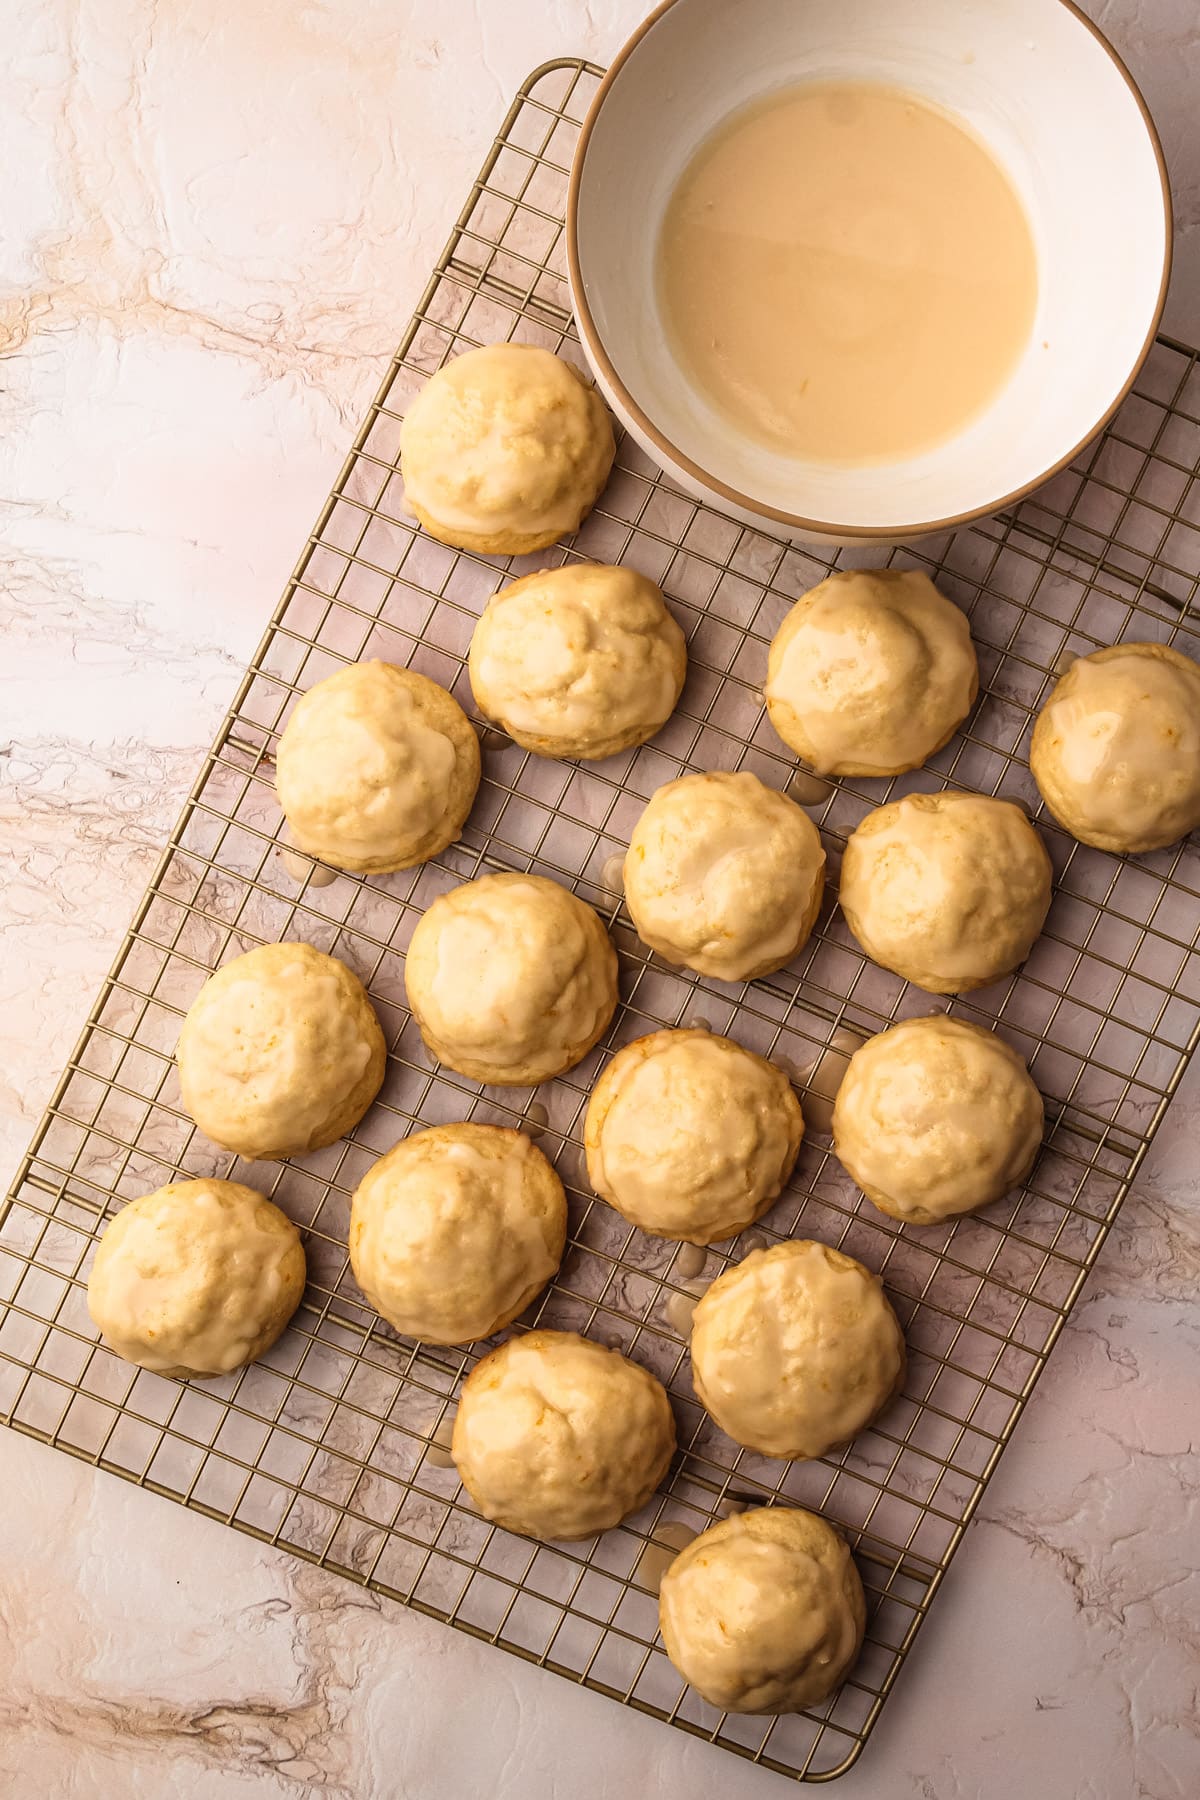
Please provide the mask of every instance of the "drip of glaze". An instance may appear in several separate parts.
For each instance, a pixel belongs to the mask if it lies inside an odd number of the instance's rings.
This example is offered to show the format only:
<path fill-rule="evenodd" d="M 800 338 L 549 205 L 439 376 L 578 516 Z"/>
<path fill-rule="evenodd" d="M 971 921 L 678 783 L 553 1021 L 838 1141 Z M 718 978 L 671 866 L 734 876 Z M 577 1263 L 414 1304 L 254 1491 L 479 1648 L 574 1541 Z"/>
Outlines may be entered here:
<path fill-rule="evenodd" d="M 803 769 L 797 769 L 789 781 L 787 791 L 790 797 L 800 805 L 806 807 L 815 807 L 824 803 L 834 791 L 834 784 L 821 776 Z"/>
<path fill-rule="evenodd" d="M 542 1136 L 549 1124 L 549 1111 L 543 1103 L 534 1101 L 528 1108 L 520 1127 L 533 1141 Z"/>
<path fill-rule="evenodd" d="M 281 846 L 278 851 L 279 860 L 286 874 L 300 886 L 307 882 L 312 888 L 319 888 L 330 885 L 337 877 L 337 871 L 313 860 L 290 847 Z"/>
<path fill-rule="evenodd" d="M 865 1041 L 863 1035 L 843 1027 L 838 1027 L 827 1046 L 805 1077 L 804 1116 L 809 1129 L 828 1134 L 832 1126 L 833 1106 L 851 1057 Z"/>
<path fill-rule="evenodd" d="M 1053 666 L 1053 673 L 1060 678 L 1065 675 L 1079 658 L 1078 653 L 1065 649 L 1058 654 Z"/>
<path fill-rule="evenodd" d="M 658 1593 L 664 1574 L 679 1554 L 698 1534 L 680 1521 L 664 1521 L 655 1526 L 651 1540 L 644 1547 L 638 1559 L 633 1576 L 635 1584 L 653 1593 Z"/>
<path fill-rule="evenodd" d="M 450 1448 L 454 1425 L 454 1413 L 445 1416 L 436 1427 L 425 1453 L 425 1461 L 436 1468 L 449 1468 L 454 1466 Z"/>
<path fill-rule="evenodd" d="M 604 861 L 600 873 L 600 884 L 612 892 L 619 893 L 624 892 L 623 874 L 624 854 L 614 854 Z"/>
<path fill-rule="evenodd" d="M 676 1292 L 669 1295 L 664 1306 L 664 1314 L 670 1326 L 685 1338 L 690 1336 L 696 1306 L 706 1290 L 708 1283 L 692 1281 L 687 1292 Z"/>
<path fill-rule="evenodd" d="M 747 1511 L 757 1503 L 749 1497 L 727 1493 L 719 1502 L 715 1510 L 718 1518 L 725 1519 Z"/>
<path fill-rule="evenodd" d="M 752 1228 L 742 1233 L 738 1240 L 739 1250 L 742 1255 L 747 1255 L 754 1251 L 767 1248 L 771 1241 L 763 1231 Z"/>
<path fill-rule="evenodd" d="M 712 1021 L 702 1014 L 697 1013 L 688 1015 L 683 1022 L 683 1028 L 711 1032 L 716 1031 Z"/>
<path fill-rule="evenodd" d="M 701 1274 L 704 1268 L 707 1254 L 704 1247 L 688 1243 L 682 1243 L 674 1258 L 673 1269 L 675 1276 L 682 1281 L 693 1279 Z"/>

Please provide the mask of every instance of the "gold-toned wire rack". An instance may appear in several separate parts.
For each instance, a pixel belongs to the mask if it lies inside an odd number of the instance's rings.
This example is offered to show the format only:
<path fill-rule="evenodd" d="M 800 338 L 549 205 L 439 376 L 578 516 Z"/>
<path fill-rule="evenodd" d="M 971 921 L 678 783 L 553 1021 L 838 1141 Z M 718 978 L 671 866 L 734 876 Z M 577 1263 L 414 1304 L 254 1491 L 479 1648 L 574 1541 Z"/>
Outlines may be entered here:
<path fill-rule="evenodd" d="M 1200 852 L 1195 844 L 1125 861 L 1077 845 L 1037 812 L 1057 873 L 1046 932 L 1019 975 L 950 1009 L 993 1026 L 1027 1058 L 1047 1102 L 1047 1145 L 1024 1193 L 947 1227 L 902 1230 L 863 1201 L 829 1151 L 826 1095 L 858 1038 L 939 1004 L 864 959 L 830 901 L 804 954 L 781 975 L 735 989 L 668 968 L 641 947 L 621 906 L 618 859 L 647 796 L 686 769 L 748 769 L 785 788 L 797 770 L 763 719 L 767 643 L 795 597 L 837 565 L 894 562 L 925 568 L 970 614 L 984 686 L 970 723 L 922 773 L 889 782 L 841 781 L 813 806 L 834 869 L 846 834 L 883 799 L 951 784 L 1039 806 L 1026 759 L 1031 719 L 1065 659 L 1124 638 L 1159 640 L 1200 656 L 1200 368 L 1196 352 L 1160 339 L 1114 423 L 1074 466 L 1006 515 L 904 551 L 829 555 L 790 547 L 688 499 L 626 439 L 607 491 L 575 540 L 550 555 L 510 562 L 451 551 L 421 534 L 405 511 L 395 458 L 404 406 L 443 359 L 471 345 L 515 337 L 582 360 L 572 330 L 563 259 L 564 190 L 579 123 L 602 72 L 575 60 L 538 69 L 515 101 L 192 793 L 17 1177 L 0 1224 L 0 1417 L 20 1431 L 405 1602 L 567 1677 L 803 1781 L 831 1780 L 855 1761 L 1200 1036 Z M 413 1127 L 469 1117 L 535 1129 L 568 1185 L 572 1231 L 560 1276 L 522 1322 L 579 1330 L 632 1353 L 672 1390 L 681 1448 L 668 1483 L 641 1515 L 588 1545 L 540 1546 L 487 1525 L 461 1491 L 443 1445 L 459 1382 L 485 1348 L 434 1350 L 400 1339 L 361 1301 L 345 1254 L 349 1197 L 371 1160 Z M 737 1451 L 698 1408 L 687 1372 L 686 1309 L 698 1286 L 675 1265 L 677 1247 L 633 1231 L 588 1190 L 579 1145 L 589 1084 L 615 1047 L 654 1028 L 699 1019 L 789 1066 L 806 1093 L 810 1129 L 792 1187 L 758 1229 L 705 1258 L 704 1282 L 756 1241 L 811 1234 L 882 1272 L 911 1348 L 906 1390 L 880 1421 L 837 1455 L 791 1466 Z M 288 859 L 273 791 L 271 751 L 296 695 L 351 659 L 378 656 L 424 670 L 474 711 L 464 661 L 475 617 L 508 573 L 575 557 L 628 563 L 660 582 L 689 639 L 690 673 L 680 710 L 653 744 L 599 766 L 541 761 L 485 729 L 484 781 L 462 842 L 422 870 L 356 879 Z M 483 1089 L 430 1062 L 403 1002 L 403 949 L 424 906 L 456 882 L 498 868 L 543 871 L 601 909 L 621 953 L 622 1005 L 604 1045 L 569 1075 L 531 1093 Z M 647 1547 L 669 1521 L 697 1531 L 736 1505 L 779 1499 L 818 1508 L 847 1530 L 869 1590 L 870 1620 L 862 1662 L 825 1707 L 777 1719 L 720 1714 L 683 1686 L 659 1645 Z M 391 1048 L 381 1098 L 350 1138 L 302 1161 L 247 1167 L 200 1139 L 181 1107 L 172 1055 L 182 1015 L 211 969 L 257 943 L 300 938 L 341 957 L 366 980 Z M 84 1289 L 98 1235 L 120 1203 L 181 1175 L 231 1174 L 265 1189 L 305 1230 L 311 1282 L 291 1330 L 258 1365 L 202 1386 L 139 1372 L 97 1344 Z"/>

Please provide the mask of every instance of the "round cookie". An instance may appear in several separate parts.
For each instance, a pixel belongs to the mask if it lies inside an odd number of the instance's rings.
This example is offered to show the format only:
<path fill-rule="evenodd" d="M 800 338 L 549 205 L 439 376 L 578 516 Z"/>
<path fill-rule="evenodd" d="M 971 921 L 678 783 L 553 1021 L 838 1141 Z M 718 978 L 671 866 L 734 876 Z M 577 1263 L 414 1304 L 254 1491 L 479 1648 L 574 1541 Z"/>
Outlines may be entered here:
<path fill-rule="evenodd" d="M 1057 683 L 1036 722 L 1031 745 L 1031 768 L 1048 809 L 1064 828 L 1083 843 L 1116 853 L 1141 853 L 1169 846 L 1200 827 L 1200 665 L 1175 649 L 1156 643 L 1122 643 L 1076 660 Z"/>
<path fill-rule="evenodd" d="M 406 501 L 427 531 L 440 541 L 481 554 L 525 555 L 547 547 L 578 529 L 607 480 L 616 449 L 610 419 L 599 396 L 568 363 L 543 348 L 509 343 L 473 349 L 449 361 L 430 378 L 409 407 L 400 432 L 400 454 Z"/>
<path fill-rule="evenodd" d="M 783 1071 L 727 1038 L 700 1028 L 658 1031 L 628 1044 L 616 1055 L 594 1087 L 584 1123 L 588 1176 L 597 1192 L 633 1224 L 654 1235 L 704 1245 L 732 1237 L 768 1211 L 795 1166 L 804 1128 L 799 1101 Z"/>
<path fill-rule="evenodd" d="M 872 960 L 931 993 L 958 993 L 984 986 L 1012 972 L 1028 955 L 1042 929 L 1051 901 L 1052 867 L 1043 843 L 1020 807 L 1009 801 L 947 790 L 934 795 L 915 794 L 871 811 L 849 838 L 842 863 L 840 897 L 842 909 L 854 937 Z"/>
<path fill-rule="evenodd" d="M 556 883 L 540 876 L 500 873 L 463 884 L 436 899 L 416 926 L 405 960 L 407 1000 L 428 1049 L 437 1059 L 471 1079 L 494 1085 L 529 1086 L 554 1077 L 580 1062 L 606 1030 L 618 1002 L 617 957 L 597 912 Z"/>
<path fill-rule="evenodd" d="M 1020 1185 L 1030 1173 L 1041 1145 L 1044 1123 L 1043 1100 L 1020 1056 L 992 1031 L 940 1014 L 904 1022 L 871 1038 L 852 1056 L 835 1101 L 833 1115 L 834 1152 L 863 1192 L 882 1211 L 902 1221 L 925 1225 L 984 1207 Z"/>
<path fill-rule="evenodd" d="M 783 1505 L 750 1509 L 714 1525 L 693 1540 L 670 1565 L 660 1584 L 659 1622 L 666 1652 L 681 1675 L 707 1702 L 723 1710 L 744 1713 L 788 1713 L 819 1704 L 842 1683 L 860 1654 L 867 1613 L 862 1583 L 844 1538 L 819 1515 Z"/>
<path fill-rule="evenodd" d="M 481 1360 L 463 1385 L 450 1448 L 461 1479 L 483 1516 L 515 1534 L 556 1541 L 584 1539 L 613 1526 L 645 1504 L 666 1473 L 675 1447 L 675 1423 L 665 1388 L 643 1368 L 613 1350 L 571 1333 L 539 1330 L 509 1340 Z"/>
<path fill-rule="evenodd" d="M 686 640 L 654 583 L 631 569 L 589 564 L 573 564 L 531 574 L 498 591 L 485 608 L 471 640 L 468 669 L 477 705 L 522 747 L 544 756 L 597 760 L 647 741 L 667 722 L 680 696 L 686 672 Z"/>
<path fill-rule="evenodd" d="M 521 1132 L 487 1125 L 456 1122 L 413 1133 L 375 1163 L 356 1189 L 351 1206 L 349 1251 L 354 1277 L 371 1305 L 400 1333 L 433 1344 L 462 1344 L 490 1336 L 520 1314 L 557 1271 L 565 1243 L 567 1212 L 563 1186 L 549 1160 Z"/>
<path fill-rule="evenodd" d="M 282 1211 L 253 1188 L 218 1179 L 176 1181 L 128 1203 L 104 1230 L 86 1288 L 89 1313 L 109 1346 L 125 1360 L 165 1375 L 206 1377 L 220 1376 L 254 1361 L 278 1339 L 298 1306 L 305 1286 L 306 1262 L 298 1230 Z"/>
<path fill-rule="evenodd" d="M 892 775 L 920 767 L 947 742 L 968 714 L 978 692 L 978 667 L 966 617 L 921 571 L 889 570 L 843 570 L 822 581 L 792 607 L 771 644 L 765 693 L 769 718 L 776 732 L 797 755 L 822 774 L 873 777 Z"/>
<path fill-rule="evenodd" d="M 813 1240 L 794 1240 L 752 1253 L 716 1279 L 695 1308 L 691 1345 L 694 1390 L 719 1427 L 736 1442 L 767 1456 L 789 1459 L 813 1459 L 852 1439 L 888 1404 L 903 1383 L 906 1361 L 903 1333 L 878 1277 L 854 1259 Z"/>
<path fill-rule="evenodd" d="M 722 981 L 747 981 L 784 967 L 808 940 L 818 915 L 823 894 L 825 856 L 816 827 L 797 804 L 749 773 L 711 773 L 688 775 L 657 789 L 635 827 L 624 863 L 625 896 L 636 928 L 644 942 L 668 961 Z"/>
<path fill-rule="evenodd" d="M 476 731 L 449 692 L 419 673 L 381 660 L 353 664 L 320 681 L 302 696 L 283 730 L 276 752 L 276 792 L 296 847 L 340 869 L 382 873 L 407 868 L 432 858 L 458 838 L 473 803 L 480 776 L 480 753 Z"/>
<path fill-rule="evenodd" d="M 300 942 L 261 946 L 234 959 L 208 978 L 186 1014 L 176 1051 L 182 1102 L 202 1132 L 213 1142 L 250 1160 L 301 1155 L 333 1143 L 361 1120 L 382 1084 L 386 1057 L 385 1040 L 362 983 L 342 962 Z"/>

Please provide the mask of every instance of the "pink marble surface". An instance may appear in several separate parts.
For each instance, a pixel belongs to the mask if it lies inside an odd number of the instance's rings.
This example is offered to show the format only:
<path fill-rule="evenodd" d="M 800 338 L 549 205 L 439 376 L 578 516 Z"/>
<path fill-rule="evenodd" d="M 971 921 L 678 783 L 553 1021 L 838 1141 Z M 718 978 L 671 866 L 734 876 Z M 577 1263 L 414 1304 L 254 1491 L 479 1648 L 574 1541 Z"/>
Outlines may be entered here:
<path fill-rule="evenodd" d="M 1 225 L 0 623 L 0 835 L 8 853 L 0 903 L 0 1146 L 8 1166 L 18 1157 L 208 742 L 512 92 L 531 65 L 561 53 L 607 57 L 643 11 L 637 0 L 245 0 L 9 0 L 0 84 L 0 143 L 8 176 Z M 402 1796 L 407 1800 L 783 1794 L 785 1783 L 8 1433 L 0 1495 L 0 1795 L 53 1797 Z M 836 1791 L 847 1800 L 1190 1800 L 1200 1791 L 1197 1408 L 1200 1079 L 1189 1080 L 1010 1451 L 866 1758 Z M 1167 328 L 1200 340 L 1200 18 L 1193 0 L 1096 0 L 1091 9 L 1131 62 L 1159 119 L 1173 173 L 1181 233 Z"/>

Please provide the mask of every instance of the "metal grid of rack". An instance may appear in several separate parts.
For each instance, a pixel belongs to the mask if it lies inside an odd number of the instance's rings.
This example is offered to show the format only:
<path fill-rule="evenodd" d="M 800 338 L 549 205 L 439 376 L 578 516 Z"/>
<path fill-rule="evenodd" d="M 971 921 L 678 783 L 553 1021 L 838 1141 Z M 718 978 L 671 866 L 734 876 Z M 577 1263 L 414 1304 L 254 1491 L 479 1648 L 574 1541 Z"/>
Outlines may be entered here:
<path fill-rule="evenodd" d="M 1025 756 L 1033 715 L 1066 658 L 1124 638 L 1156 639 L 1200 655 L 1200 370 L 1196 353 L 1161 339 L 1113 425 L 1074 465 L 1009 514 L 903 552 L 825 554 L 795 549 L 687 499 L 626 440 L 607 491 L 575 541 L 547 555 L 512 562 L 450 551 L 420 533 L 405 511 L 396 460 L 399 423 L 410 396 L 449 354 L 511 336 L 580 360 L 564 280 L 562 217 L 572 145 L 601 71 L 566 61 L 535 72 L 514 104 L 193 791 L 17 1178 L 0 1225 L 0 1417 L 16 1428 L 774 1769 L 811 1782 L 842 1774 L 863 1747 L 965 1528 L 1200 1036 L 1200 847 L 1122 861 L 1077 845 L 1038 814 L 1057 872 L 1048 928 L 1020 975 L 950 1008 L 996 1027 L 1028 1060 L 1047 1101 L 1047 1146 L 1025 1193 L 946 1227 L 904 1231 L 864 1202 L 831 1155 L 822 1111 L 850 1046 L 892 1021 L 944 1006 L 864 960 L 830 901 L 808 948 L 783 974 L 736 989 L 669 969 L 640 946 L 621 907 L 618 860 L 639 810 L 656 786 L 688 769 L 748 769 L 786 788 L 796 767 L 765 722 L 761 693 L 769 641 L 795 596 L 837 565 L 891 562 L 923 567 L 970 613 L 984 686 L 968 727 L 922 772 L 890 782 L 841 781 L 811 803 L 835 872 L 841 843 L 870 807 L 907 791 L 957 785 L 1039 806 Z M 572 1232 L 560 1276 L 521 1323 L 576 1329 L 628 1351 L 668 1383 L 682 1446 L 668 1483 L 641 1515 L 589 1545 L 540 1546 L 487 1525 L 462 1493 L 443 1446 L 459 1382 L 485 1348 L 434 1350 L 400 1339 L 365 1306 L 349 1274 L 345 1243 L 350 1193 L 373 1158 L 414 1126 L 465 1117 L 535 1130 L 568 1185 Z M 474 711 L 464 661 L 475 616 L 507 575 L 570 557 L 623 562 L 660 581 L 689 639 L 690 674 L 680 710 L 653 744 L 599 766 L 542 761 L 484 729 L 484 780 L 464 839 L 435 863 L 403 875 L 337 878 L 284 849 L 271 754 L 294 697 L 347 660 L 376 655 L 424 670 Z M 685 1279 L 670 1245 L 633 1231 L 587 1189 L 580 1128 L 591 1080 L 615 1047 L 660 1025 L 702 1021 L 787 1065 L 806 1092 L 810 1128 L 792 1186 L 764 1222 Z M 906 1329 L 911 1355 L 905 1392 L 874 1427 L 830 1459 L 788 1466 L 735 1449 L 697 1407 L 687 1372 L 687 1297 L 757 1240 L 812 1234 L 881 1270 Z M 422 908 L 454 882 L 497 869 L 535 869 L 573 888 L 609 920 L 622 962 L 622 1001 L 610 1035 L 582 1066 L 533 1094 L 483 1089 L 430 1062 L 403 1002 L 403 950 Z M 865 1577 L 871 1614 L 862 1662 L 837 1696 L 814 1712 L 773 1719 L 718 1714 L 683 1686 L 660 1648 L 646 1551 L 668 1524 L 698 1530 L 734 1506 L 774 1499 L 817 1507 L 846 1529 Z M 171 1055 L 183 1013 L 211 969 L 258 942 L 301 938 L 341 957 L 366 980 L 391 1048 L 382 1096 L 351 1137 L 301 1162 L 245 1166 L 200 1139 L 182 1109 Z M 259 1364 L 221 1381 L 187 1384 L 132 1369 L 97 1343 L 83 1293 L 98 1234 L 124 1200 L 183 1175 L 226 1174 L 260 1185 L 305 1229 L 311 1282 L 292 1329 Z"/>

